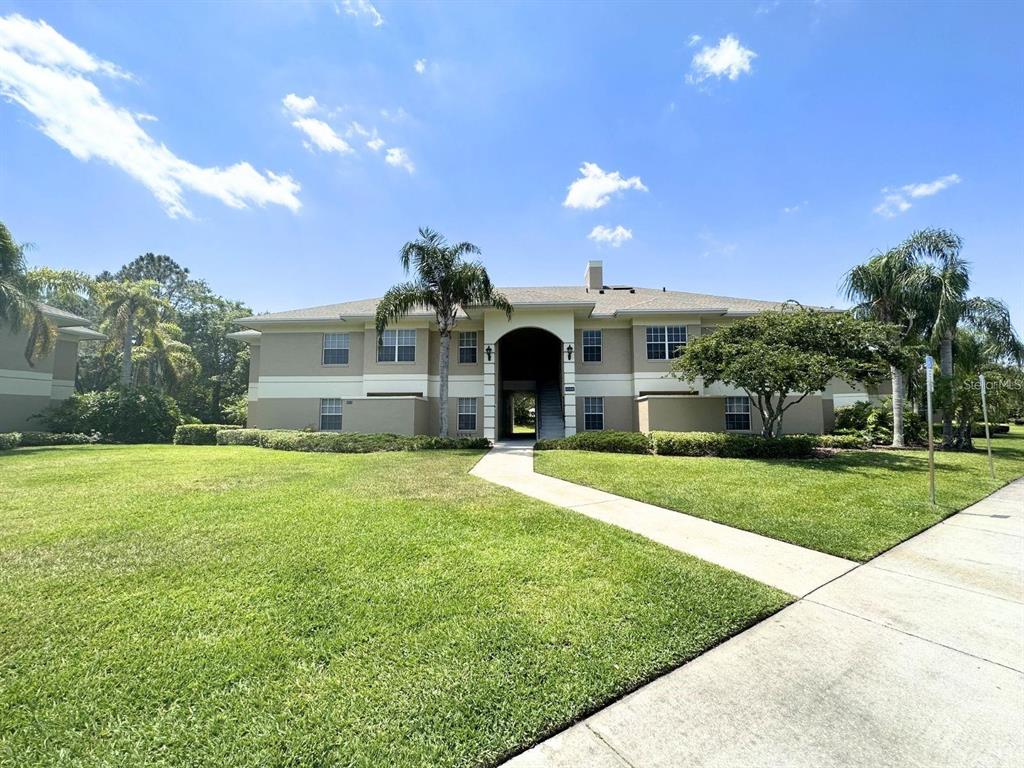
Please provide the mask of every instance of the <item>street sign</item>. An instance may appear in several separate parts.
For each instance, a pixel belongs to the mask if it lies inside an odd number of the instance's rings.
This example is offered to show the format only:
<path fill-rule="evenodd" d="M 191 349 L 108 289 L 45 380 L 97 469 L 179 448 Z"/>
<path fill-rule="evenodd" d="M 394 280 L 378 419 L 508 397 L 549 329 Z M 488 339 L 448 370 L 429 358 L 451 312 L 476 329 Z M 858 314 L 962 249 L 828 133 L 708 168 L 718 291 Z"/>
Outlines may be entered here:
<path fill-rule="evenodd" d="M 936 503 L 934 453 L 933 417 L 932 406 L 932 398 L 934 383 L 933 377 L 934 363 L 933 357 L 929 355 L 925 359 L 925 364 L 927 384 L 926 389 L 927 413 L 928 457 L 929 473 L 929 493 L 930 501 L 933 507 Z"/>
<path fill-rule="evenodd" d="M 927 391 L 931 394 L 934 390 L 934 358 L 929 355 L 925 357 L 926 385 Z"/>
<path fill-rule="evenodd" d="M 986 390 L 986 380 L 984 374 L 979 374 L 980 389 L 984 423 L 985 421 L 985 433 L 987 448 L 989 468 L 991 477 L 995 480 L 995 475 L 993 459 L 991 449 L 991 441 L 990 426 L 988 420 Z"/>

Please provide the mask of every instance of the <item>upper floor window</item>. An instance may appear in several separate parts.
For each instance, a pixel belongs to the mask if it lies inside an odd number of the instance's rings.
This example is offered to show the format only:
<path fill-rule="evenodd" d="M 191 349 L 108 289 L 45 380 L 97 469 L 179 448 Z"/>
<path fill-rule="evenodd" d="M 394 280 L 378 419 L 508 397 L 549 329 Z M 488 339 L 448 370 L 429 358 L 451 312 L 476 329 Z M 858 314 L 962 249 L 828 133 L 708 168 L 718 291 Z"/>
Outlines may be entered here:
<path fill-rule="evenodd" d="M 477 333 L 473 331 L 459 333 L 459 363 L 466 364 L 475 364 L 477 361 Z"/>
<path fill-rule="evenodd" d="M 416 332 L 413 328 L 404 330 L 385 330 L 381 336 L 377 350 L 377 362 L 415 362 Z"/>
<path fill-rule="evenodd" d="M 726 421 L 725 426 L 726 430 L 750 431 L 750 402 L 748 397 L 742 397 L 727 397 L 725 405 L 725 417 Z"/>
<path fill-rule="evenodd" d="M 477 399 L 472 398 L 458 398 L 457 427 L 458 431 L 475 431 L 477 426 Z"/>
<path fill-rule="evenodd" d="M 585 330 L 582 332 L 583 352 L 583 362 L 601 362 L 602 358 L 602 330 Z"/>
<path fill-rule="evenodd" d="M 604 430 L 604 422 L 603 397 L 584 397 L 584 430 Z"/>
<path fill-rule="evenodd" d="M 349 363 L 349 333 L 326 333 L 323 337 L 322 365 L 344 365 Z"/>
<path fill-rule="evenodd" d="M 685 326 L 651 326 L 646 328 L 647 360 L 665 360 L 679 357 L 686 344 L 687 338 Z"/>
<path fill-rule="evenodd" d="M 342 424 L 342 400 L 339 398 L 326 398 L 320 400 L 320 423 L 319 427 L 321 431 L 340 431 Z"/>

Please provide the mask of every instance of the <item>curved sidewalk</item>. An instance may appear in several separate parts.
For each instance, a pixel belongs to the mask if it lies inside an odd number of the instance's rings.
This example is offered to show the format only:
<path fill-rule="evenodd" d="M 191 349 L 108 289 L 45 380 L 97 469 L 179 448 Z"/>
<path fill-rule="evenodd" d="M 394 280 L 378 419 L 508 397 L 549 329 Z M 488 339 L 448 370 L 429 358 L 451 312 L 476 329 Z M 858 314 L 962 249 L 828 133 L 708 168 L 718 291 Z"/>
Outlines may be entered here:
<path fill-rule="evenodd" d="M 533 443 L 509 441 L 496 444 L 471 471 L 473 475 L 547 502 L 632 531 L 672 548 L 720 565 L 797 596 L 801 597 L 856 567 L 857 563 L 746 531 L 536 473 L 533 467 Z"/>

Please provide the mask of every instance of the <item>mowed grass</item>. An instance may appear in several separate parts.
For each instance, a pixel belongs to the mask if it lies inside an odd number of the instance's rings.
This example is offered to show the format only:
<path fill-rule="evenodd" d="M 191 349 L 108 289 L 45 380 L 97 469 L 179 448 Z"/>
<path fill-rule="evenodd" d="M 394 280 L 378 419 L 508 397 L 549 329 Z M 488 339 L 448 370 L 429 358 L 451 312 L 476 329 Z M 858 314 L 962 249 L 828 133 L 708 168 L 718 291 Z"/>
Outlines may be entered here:
<path fill-rule="evenodd" d="M 865 561 L 994 491 L 1008 481 L 1024 475 L 1024 428 L 1013 426 L 1011 434 L 992 439 L 997 480 L 990 479 L 986 453 L 936 453 L 937 506 L 928 503 L 927 451 L 843 451 L 829 458 L 795 461 L 646 456 L 567 451 L 537 452 L 534 465 L 539 472 L 850 559 Z"/>
<path fill-rule="evenodd" d="M 740 576 L 567 511 L 556 509 L 466 475 L 480 451 L 352 455 L 279 452 L 246 447 L 78 446 L 11 451 L 0 457 L 0 764 L 22 767 L 64 765 L 145 766 L 464 766 L 492 764 L 784 606 L 789 596 Z"/>

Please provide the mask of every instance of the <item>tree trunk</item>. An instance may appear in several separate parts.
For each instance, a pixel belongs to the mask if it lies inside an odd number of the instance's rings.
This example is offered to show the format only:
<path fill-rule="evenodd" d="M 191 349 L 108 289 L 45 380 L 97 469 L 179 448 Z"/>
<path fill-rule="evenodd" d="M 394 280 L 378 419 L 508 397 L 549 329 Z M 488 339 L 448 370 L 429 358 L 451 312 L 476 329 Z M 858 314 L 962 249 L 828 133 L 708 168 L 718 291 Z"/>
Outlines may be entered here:
<path fill-rule="evenodd" d="M 440 359 L 439 363 L 440 395 L 439 434 L 443 437 L 448 436 L 448 403 L 449 381 L 449 361 L 451 334 L 450 329 L 442 329 L 440 337 Z"/>
<path fill-rule="evenodd" d="M 951 391 L 953 371 L 953 352 L 952 348 L 953 340 L 952 331 L 943 336 L 940 342 L 940 375 L 947 383 L 947 388 Z M 947 407 L 943 409 L 943 446 L 948 449 L 953 447 L 954 442 L 953 419 L 954 403 L 950 402 Z"/>
<path fill-rule="evenodd" d="M 132 359 L 133 337 L 133 321 L 129 319 L 126 325 L 124 335 L 122 342 L 122 363 L 121 382 L 122 386 L 127 387 L 131 386 L 132 378 Z"/>
<path fill-rule="evenodd" d="M 901 448 L 905 447 L 904 434 L 904 404 L 905 392 L 903 372 L 895 366 L 891 366 L 890 370 L 892 382 L 893 437 L 892 448 Z"/>

